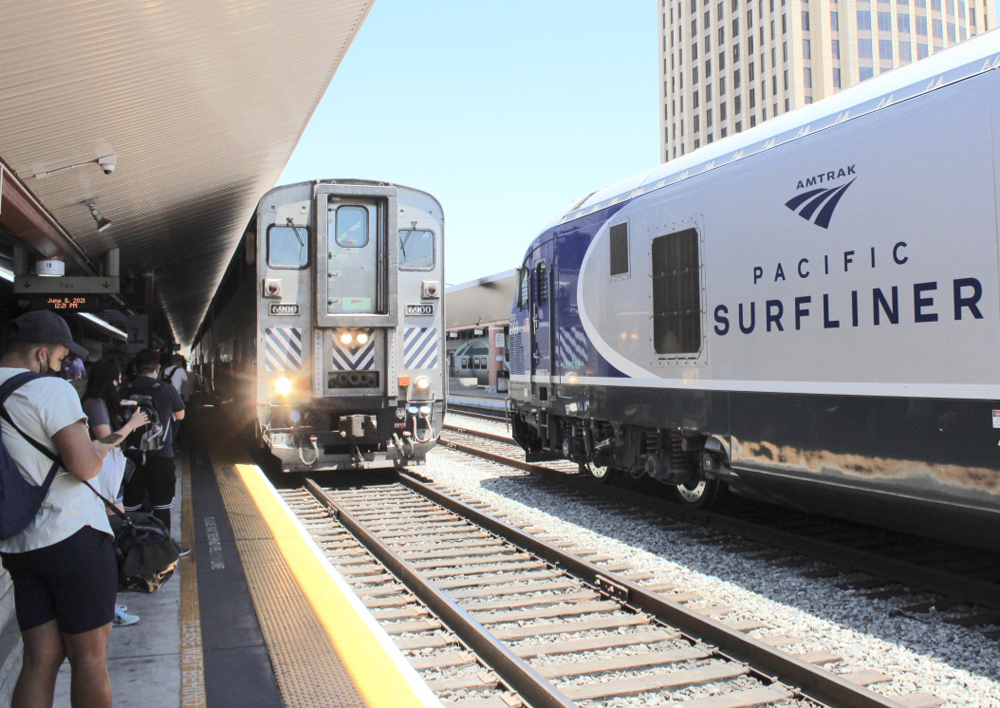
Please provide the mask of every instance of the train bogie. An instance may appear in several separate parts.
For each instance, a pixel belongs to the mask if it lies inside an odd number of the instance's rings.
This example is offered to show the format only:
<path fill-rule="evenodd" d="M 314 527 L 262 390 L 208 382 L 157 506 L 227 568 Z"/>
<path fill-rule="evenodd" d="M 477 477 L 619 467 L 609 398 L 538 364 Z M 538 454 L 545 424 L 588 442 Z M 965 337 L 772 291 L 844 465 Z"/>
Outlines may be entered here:
<path fill-rule="evenodd" d="M 1000 88 L 1000 34 L 992 33 L 711 146 L 587 198 L 540 235 L 526 255 L 510 323 L 511 395 L 515 436 L 530 459 L 568 458 L 603 477 L 610 471 L 656 479 L 675 488 L 682 502 L 701 506 L 726 489 L 843 516 L 1000 546 L 1000 464 L 997 460 L 1000 384 L 994 363 L 1000 340 L 996 152 Z"/>

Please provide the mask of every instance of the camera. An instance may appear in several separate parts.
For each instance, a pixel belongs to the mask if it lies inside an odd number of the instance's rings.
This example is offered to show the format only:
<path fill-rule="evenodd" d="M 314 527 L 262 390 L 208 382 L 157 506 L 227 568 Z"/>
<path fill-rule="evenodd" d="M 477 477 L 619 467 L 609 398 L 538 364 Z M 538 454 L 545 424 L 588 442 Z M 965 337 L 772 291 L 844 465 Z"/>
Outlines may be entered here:
<path fill-rule="evenodd" d="M 117 154 L 113 154 L 108 156 L 98 158 L 98 163 L 104 174 L 109 175 L 116 170 L 117 162 Z"/>

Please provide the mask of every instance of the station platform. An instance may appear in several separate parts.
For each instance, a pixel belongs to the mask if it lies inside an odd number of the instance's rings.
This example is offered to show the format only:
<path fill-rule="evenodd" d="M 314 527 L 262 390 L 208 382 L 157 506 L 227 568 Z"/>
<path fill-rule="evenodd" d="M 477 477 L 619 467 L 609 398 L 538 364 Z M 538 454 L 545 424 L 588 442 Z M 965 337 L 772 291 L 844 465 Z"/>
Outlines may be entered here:
<path fill-rule="evenodd" d="M 235 445 L 225 444 L 223 426 L 215 425 L 202 436 L 213 445 L 194 444 L 177 458 L 178 484 L 171 530 L 178 542 L 193 549 L 190 555 L 180 560 L 174 576 L 154 594 L 120 592 L 117 601 L 142 618 L 137 625 L 112 628 L 108 662 L 115 706 L 173 707 L 182 706 L 379 706 L 437 706 L 441 704 L 334 569 L 257 466 L 232 462 Z M 69 706 L 69 666 L 64 663 L 57 684 L 55 706 Z M 18 655 L 0 694 L 8 702 L 21 660 Z M 191 416 L 184 423 L 191 431 L 209 416 Z"/>

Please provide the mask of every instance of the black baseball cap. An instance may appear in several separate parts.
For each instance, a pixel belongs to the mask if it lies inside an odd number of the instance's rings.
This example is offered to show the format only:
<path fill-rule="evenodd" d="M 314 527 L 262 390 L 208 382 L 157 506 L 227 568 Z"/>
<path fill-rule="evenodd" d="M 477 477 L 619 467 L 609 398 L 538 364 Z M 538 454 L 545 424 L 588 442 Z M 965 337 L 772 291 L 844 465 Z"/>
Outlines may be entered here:
<path fill-rule="evenodd" d="M 88 351 L 84 348 L 74 343 L 69 327 L 63 318 L 53 312 L 46 310 L 38 310 L 25 313 L 14 320 L 18 328 L 17 340 L 34 344 L 59 344 L 67 347 L 71 353 L 79 357 L 87 357 Z"/>

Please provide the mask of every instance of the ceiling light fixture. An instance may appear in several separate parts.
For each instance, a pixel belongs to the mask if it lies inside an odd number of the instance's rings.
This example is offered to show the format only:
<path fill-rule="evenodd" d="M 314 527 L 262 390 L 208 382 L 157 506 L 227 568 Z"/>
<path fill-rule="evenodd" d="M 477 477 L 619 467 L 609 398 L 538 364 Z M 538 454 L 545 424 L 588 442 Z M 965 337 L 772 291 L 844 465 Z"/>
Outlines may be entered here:
<path fill-rule="evenodd" d="M 110 175 L 117 168 L 117 154 L 116 153 L 84 162 L 69 165 L 51 170 L 41 172 L 34 174 L 34 178 L 39 180 L 44 179 L 59 173 L 87 165 L 92 164 L 98 164 L 106 175 Z"/>
<path fill-rule="evenodd" d="M 112 224 L 111 220 L 107 219 L 96 206 L 94 199 L 88 199 L 83 202 L 89 209 L 97 225 L 97 229 L 98 233 L 102 232 Z"/>

